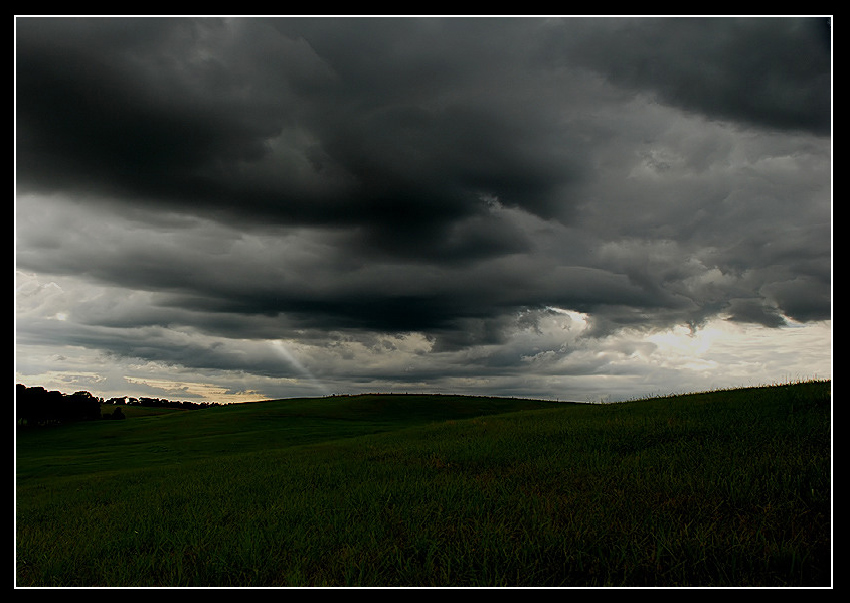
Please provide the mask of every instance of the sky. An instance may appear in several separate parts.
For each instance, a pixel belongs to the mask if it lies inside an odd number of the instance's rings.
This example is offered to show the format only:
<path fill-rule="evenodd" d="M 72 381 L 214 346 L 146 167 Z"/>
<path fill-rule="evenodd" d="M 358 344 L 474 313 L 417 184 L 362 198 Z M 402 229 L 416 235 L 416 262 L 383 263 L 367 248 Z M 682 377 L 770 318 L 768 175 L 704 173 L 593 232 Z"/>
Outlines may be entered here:
<path fill-rule="evenodd" d="M 369 392 L 469 394 L 600 402 L 715 389 L 832 378 L 832 30 L 828 17 L 419 17 L 183 17 L 16 18 L 15 382 L 59 391 L 220 403 Z"/>

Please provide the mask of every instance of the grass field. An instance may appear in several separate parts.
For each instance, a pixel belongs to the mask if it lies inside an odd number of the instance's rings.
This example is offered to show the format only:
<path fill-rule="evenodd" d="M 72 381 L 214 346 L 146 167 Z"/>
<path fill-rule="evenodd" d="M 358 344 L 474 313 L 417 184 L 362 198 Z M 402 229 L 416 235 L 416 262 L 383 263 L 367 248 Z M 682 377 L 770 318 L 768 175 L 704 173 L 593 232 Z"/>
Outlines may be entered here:
<path fill-rule="evenodd" d="M 275 401 L 133 416 L 124 421 L 104 421 L 18 431 L 16 443 L 16 586 L 831 586 L 831 382 L 807 383 L 706 393 L 605 405 L 564 404 L 521 400 L 443 396 L 383 395 Z"/>

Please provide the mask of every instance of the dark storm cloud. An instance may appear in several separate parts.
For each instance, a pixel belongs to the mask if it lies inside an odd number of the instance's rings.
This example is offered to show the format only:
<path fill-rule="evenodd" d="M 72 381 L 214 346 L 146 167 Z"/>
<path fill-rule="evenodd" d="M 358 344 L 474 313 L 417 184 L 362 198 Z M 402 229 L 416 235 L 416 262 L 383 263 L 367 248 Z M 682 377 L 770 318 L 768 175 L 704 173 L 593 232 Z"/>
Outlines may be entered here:
<path fill-rule="evenodd" d="M 696 327 L 715 316 L 774 327 L 830 317 L 830 52 L 825 19 L 347 19 L 21 18 L 16 20 L 18 267 L 41 274 L 75 276 L 110 288 L 72 310 L 58 334 L 65 342 L 125 355 L 213 368 L 237 367 L 285 377 L 293 370 L 253 341 L 291 338 L 318 343 L 342 339 L 377 350 L 374 333 L 425 333 L 435 354 L 504 343 L 523 329 L 524 312 L 545 313 L 550 306 L 588 314 L 587 334 L 604 335 L 625 327 L 648 329 L 686 323 Z M 530 348 L 493 350 L 475 361 L 485 374 L 537 353 Z M 37 321 L 21 325 L 21 336 L 43 343 L 55 325 Z M 416 369 L 421 377 L 463 370 L 442 365 Z M 230 351 L 203 338 L 221 337 L 242 342 Z M 196 338 L 178 338 L 167 329 L 183 330 Z"/>
<path fill-rule="evenodd" d="M 526 85 L 522 62 L 512 59 L 501 67 L 480 69 L 514 54 L 497 32 L 490 45 L 466 56 L 467 22 L 419 20 L 220 20 L 214 19 L 114 20 L 22 19 L 17 23 L 18 181 L 22 189 L 86 191 L 188 210 L 232 213 L 236 205 L 240 219 L 313 224 L 357 224 L 376 229 L 372 239 L 395 251 L 419 248 L 426 252 L 454 220 L 480 213 L 482 193 L 548 216 L 564 213 L 565 200 L 555 197 L 576 175 L 568 152 L 552 144 L 545 114 L 536 115 L 534 96 L 511 98 L 512 90 Z M 411 237 L 416 245 L 401 245 L 396 239 Z"/>
<path fill-rule="evenodd" d="M 663 18 L 590 20 L 567 45 L 575 45 L 571 57 L 601 72 L 618 85 L 657 95 L 660 101 L 684 108 L 709 117 L 772 129 L 803 130 L 822 136 L 829 135 L 831 127 L 831 68 L 830 27 L 828 19 L 821 17 L 804 19 L 766 18 Z"/>
<path fill-rule="evenodd" d="M 829 53 L 819 37 L 822 20 L 634 19 L 621 20 L 465 19 L 21 19 L 17 20 L 18 180 L 20 187 L 81 190 L 198 210 L 230 210 L 238 204 L 240 216 L 283 223 L 378 224 L 379 241 L 392 240 L 394 232 L 440 236 L 447 223 L 480 212 L 480 195 L 490 195 L 546 218 L 568 218 L 576 202 L 572 187 L 582 179 L 588 144 L 562 125 L 564 107 L 575 103 L 573 88 L 581 84 L 575 66 L 590 67 L 617 84 L 658 94 L 662 101 L 714 116 L 774 127 L 799 127 L 827 134 L 830 120 Z"/>

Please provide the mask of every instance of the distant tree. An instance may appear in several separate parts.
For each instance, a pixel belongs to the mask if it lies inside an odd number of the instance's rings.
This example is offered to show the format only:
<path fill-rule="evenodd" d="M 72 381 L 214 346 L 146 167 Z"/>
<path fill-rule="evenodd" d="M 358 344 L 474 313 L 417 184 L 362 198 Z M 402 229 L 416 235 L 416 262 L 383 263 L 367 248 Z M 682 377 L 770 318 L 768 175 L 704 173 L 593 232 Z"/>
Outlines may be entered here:
<path fill-rule="evenodd" d="M 135 405 L 184 409 L 194 409 L 207 408 L 221 405 L 216 402 L 204 402 L 200 403 L 143 397 L 135 398 L 126 396 L 111 398 L 107 400 L 97 397 L 86 391 L 78 391 L 70 395 L 66 395 L 58 391 L 48 391 L 41 387 L 28 388 L 21 384 L 17 384 L 15 394 L 16 416 L 16 424 L 22 426 L 31 426 L 59 424 L 71 421 L 117 418 L 122 419 L 126 418 L 122 410 L 117 407 L 114 413 L 103 412 L 102 405 Z"/>
<path fill-rule="evenodd" d="M 81 420 L 100 419 L 101 415 L 100 406 L 100 400 L 87 391 L 79 391 L 67 397 L 63 404 L 64 408 L 65 420 Z"/>
<path fill-rule="evenodd" d="M 27 388 L 22 384 L 16 384 L 15 404 L 16 410 L 16 424 L 25 424 L 30 414 L 29 401 L 27 398 Z"/>
<path fill-rule="evenodd" d="M 18 424 L 29 426 L 59 424 L 71 421 L 97 419 L 101 418 L 100 400 L 88 392 L 80 392 L 67 396 L 58 391 L 47 391 L 41 387 L 27 388 L 20 384 L 16 389 L 16 420 Z"/>

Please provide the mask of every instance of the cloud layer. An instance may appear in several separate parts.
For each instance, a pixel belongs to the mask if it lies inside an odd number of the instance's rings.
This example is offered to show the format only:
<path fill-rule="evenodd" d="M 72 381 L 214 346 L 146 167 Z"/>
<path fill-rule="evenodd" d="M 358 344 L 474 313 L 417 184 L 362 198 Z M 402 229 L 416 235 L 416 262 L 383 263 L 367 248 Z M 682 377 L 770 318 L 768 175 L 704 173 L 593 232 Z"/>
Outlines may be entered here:
<path fill-rule="evenodd" d="M 557 376 L 557 389 L 569 388 L 568 376 L 614 374 L 627 369 L 590 360 L 626 339 L 651 347 L 645 337 L 684 326 L 693 331 L 719 320 L 786 333 L 789 325 L 821 324 L 831 318 L 831 33 L 826 19 L 260 18 L 17 18 L 16 25 L 18 372 L 32 350 L 69 347 L 121 362 L 161 363 L 173 371 L 226 378 L 273 385 L 331 381 L 336 387 L 439 387 L 453 377 L 455 386 L 544 395 Z"/>

